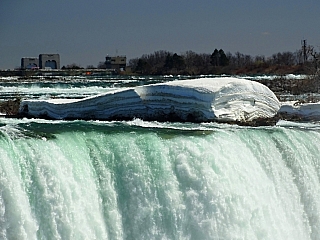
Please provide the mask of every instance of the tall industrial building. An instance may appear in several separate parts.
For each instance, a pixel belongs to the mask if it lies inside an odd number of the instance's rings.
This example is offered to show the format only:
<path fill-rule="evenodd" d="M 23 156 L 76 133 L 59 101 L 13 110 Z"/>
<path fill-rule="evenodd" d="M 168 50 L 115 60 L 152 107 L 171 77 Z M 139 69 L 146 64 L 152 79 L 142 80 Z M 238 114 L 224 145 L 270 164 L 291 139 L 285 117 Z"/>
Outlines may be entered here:
<path fill-rule="evenodd" d="M 23 57 L 25 58 L 21 58 L 21 69 L 34 69 L 39 68 L 39 59 L 37 58 L 31 58 Z"/>
<path fill-rule="evenodd" d="M 42 69 L 48 68 L 55 69 L 60 69 L 60 58 L 59 54 L 40 54 L 39 57 L 39 67 Z"/>
<path fill-rule="evenodd" d="M 34 69 L 38 68 L 43 69 L 60 69 L 60 58 L 59 54 L 41 54 L 40 53 L 39 58 L 26 58 L 26 57 L 21 59 L 21 69 Z"/>

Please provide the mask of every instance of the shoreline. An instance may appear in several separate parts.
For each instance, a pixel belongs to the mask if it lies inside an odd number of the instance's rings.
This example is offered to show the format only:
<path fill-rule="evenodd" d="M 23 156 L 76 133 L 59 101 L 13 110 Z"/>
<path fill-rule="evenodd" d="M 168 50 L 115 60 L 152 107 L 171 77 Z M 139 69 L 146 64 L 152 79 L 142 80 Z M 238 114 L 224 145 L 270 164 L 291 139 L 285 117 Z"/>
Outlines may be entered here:
<path fill-rule="evenodd" d="M 0 77 L 23 77 L 27 78 L 34 77 L 41 77 L 39 76 L 48 77 L 57 77 L 76 76 L 106 76 L 117 75 L 119 74 L 117 70 L 113 69 L 48 69 L 50 70 L 44 69 L 38 69 L 36 70 L 0 70 Z"/>

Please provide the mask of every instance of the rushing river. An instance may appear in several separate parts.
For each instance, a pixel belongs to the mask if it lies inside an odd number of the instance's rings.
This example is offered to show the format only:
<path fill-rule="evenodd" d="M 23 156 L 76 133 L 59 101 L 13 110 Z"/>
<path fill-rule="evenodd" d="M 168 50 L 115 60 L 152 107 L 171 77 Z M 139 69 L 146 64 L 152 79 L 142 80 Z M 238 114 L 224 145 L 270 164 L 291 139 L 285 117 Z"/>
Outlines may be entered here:
<path fill-rule="evenodd" d="M 139 120 L 116 122 L 90 121 L 51 121 L 35 119 L 12 119 L 0 118 L 0 239 L 200 239 L 320 239 L 320 123 L 296 123 L 281 121 L 274 127 L 242 127 L 234 125 L 211 123 L 170 123 L 148 122 Z M 174 80 L 169 77 L 147 79 L 131 78 L 88 79 L 84 78 L 60 78 L 19 81 L 15 78 L 0 82 L 0 99 L 4 100 L 18 96 L 24 98 L 45 99 L 54 97 L 63 98 L 80 98 L 123 87 Z"/>

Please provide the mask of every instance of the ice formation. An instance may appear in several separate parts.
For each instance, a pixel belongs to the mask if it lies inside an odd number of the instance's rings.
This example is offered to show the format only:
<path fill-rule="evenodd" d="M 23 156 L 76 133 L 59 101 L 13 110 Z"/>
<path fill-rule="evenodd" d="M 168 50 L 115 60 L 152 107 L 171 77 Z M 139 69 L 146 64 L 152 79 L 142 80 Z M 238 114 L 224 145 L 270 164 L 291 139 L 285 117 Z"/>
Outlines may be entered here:
<path fill-rule="evenodd" d="M 233 121 L 246 122 L 258 119 L 271 118 L 276 114 L 280 107 L 280 103 L 272 91 L 265 86 L 257 82 L 229 77 L 224 78 L 204 78 L 189 80 L 183 80 L 157 84 L 134 87 L 134 88 L 124 88 L 82 99 L 61 99 L 39 100 L 25 100 L 21 102 L 19 113 L 24 116 L 39 118 L 60 119 L 87 119 L 110 120 L 124 120 L 138 118 L 145 120 L 202 122 L 207 121 Z"/>
<path fill-rule="evenodd" d="M 282 102 L 279 110 L 278 113 L 292 119 L 309 120 L 319 120 L 320 118 L 320 104 L 319 102 L 313 103 L 301 103 L 292 101 L 290 102 Z"/>

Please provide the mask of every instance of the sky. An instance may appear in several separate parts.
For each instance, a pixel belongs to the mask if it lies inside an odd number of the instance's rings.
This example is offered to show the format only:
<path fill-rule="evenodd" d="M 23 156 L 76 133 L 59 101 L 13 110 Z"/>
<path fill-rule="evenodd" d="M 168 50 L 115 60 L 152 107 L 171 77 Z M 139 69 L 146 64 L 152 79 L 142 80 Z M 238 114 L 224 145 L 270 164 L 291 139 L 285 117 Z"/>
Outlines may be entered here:
<path fill-rule="evenodd" d="M 12 69 L 20 66 L 21 57 L 36 57 L 40 54 L 60 53 L 61 66 L 75 63 L 83 67 L 90 65 L 97 66 L 99 62 L 104 61 L 106 56 L 127 55 L 127 60 L 160 50 L 164 50 L 179 54 L 190 50 L 199 53 L 206 53 L 211 54 L 215 48 L 233 53 L 238 52 L 254 56 L 261 55 L 268 57 L 275 53 L 289 51 L 293 52 L 301 48 L 301 40 L 306 39 L 308 43 L 320 51 L 320 0 L 223 0 L 217 1 L 211 0 L 124 0 L 120 1 L 100 0 L 31 0 L 27 1 L 15 0 L 0 0 L 0 69 Z"/>

